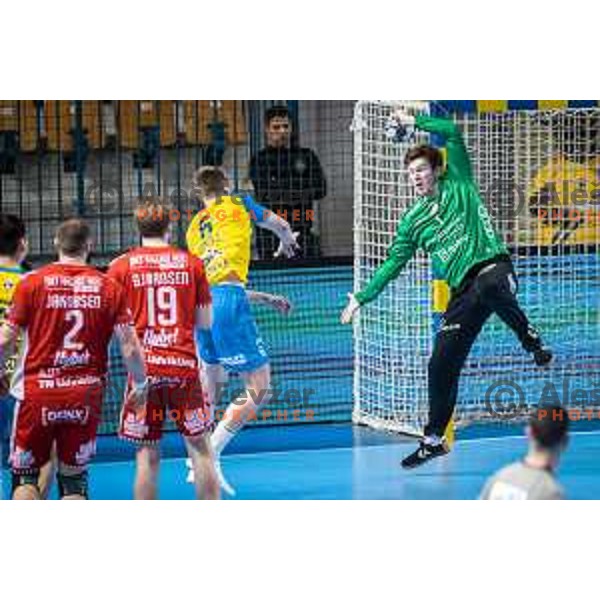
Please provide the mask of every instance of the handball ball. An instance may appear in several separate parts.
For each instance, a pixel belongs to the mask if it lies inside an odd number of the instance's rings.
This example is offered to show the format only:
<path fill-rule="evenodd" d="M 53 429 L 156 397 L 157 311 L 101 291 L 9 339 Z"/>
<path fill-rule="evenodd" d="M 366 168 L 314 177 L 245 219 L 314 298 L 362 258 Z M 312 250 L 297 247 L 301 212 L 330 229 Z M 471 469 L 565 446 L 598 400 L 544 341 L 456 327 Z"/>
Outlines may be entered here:
<path fill-rule="evenodd" d="M 398 119 L 394 117 L 390 117 L 386 122 L 384 129 L 384 133 L 386 138 L 394 142 L 399 143 L 404 141 L 408 138 L 408 133 L 407 129 Z"/>

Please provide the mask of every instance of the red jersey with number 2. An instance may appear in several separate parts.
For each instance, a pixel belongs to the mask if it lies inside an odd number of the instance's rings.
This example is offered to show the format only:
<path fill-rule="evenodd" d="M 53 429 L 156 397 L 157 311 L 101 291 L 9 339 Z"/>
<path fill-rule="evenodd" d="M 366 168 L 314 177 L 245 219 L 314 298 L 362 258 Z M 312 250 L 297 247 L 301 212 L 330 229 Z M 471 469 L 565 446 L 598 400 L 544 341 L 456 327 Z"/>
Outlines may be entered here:
<path fill-rule="evenodd" d="M 162 247 L 141 247 L 128 252 L 111 263 L 108 274 L 121 284 L 125 290 L 138 335 L 144 347 L 147 370 L 150 377 L 185 379 L 198 378 L 198 361 L 195 340 L 196 309 L 210 304 L 211 297 L 202 261 L 184 250 L 166 246 Z"/>
<path fill-rule="evenodd" d="M 15 374 L 11 393 L 20 400 L 39 400 L 45 402 L 79 402 L 89 389 L 102 389 L 107 373 L 108 347 L 116 326 L 133 324 L 124 292 L 119 285 L 91 266 L 75 264 L 53 263 L 25 276 L 17 288 L 6 318 L 9 323 L 24 330 L 23 348 Z"/>

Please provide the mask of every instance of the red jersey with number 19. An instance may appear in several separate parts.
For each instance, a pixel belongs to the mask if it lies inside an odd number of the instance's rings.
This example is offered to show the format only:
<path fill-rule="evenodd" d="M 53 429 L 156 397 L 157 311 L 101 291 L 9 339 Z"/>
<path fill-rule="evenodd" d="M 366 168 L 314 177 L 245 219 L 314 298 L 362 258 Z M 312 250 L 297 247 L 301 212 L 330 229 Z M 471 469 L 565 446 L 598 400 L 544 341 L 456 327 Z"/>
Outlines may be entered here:
<path fill-rule="evenodd" d="M 131 308 L 136 329 L 144 348 L 147 370 L 149 377 L 184 379 L 194 379 L 198 377 L 198 360 L 194 332 L 196 320 L 196 309 L 212 302 L 202 261 L 186 251 L 167 246 L 157 247 L 141 247 L 128 252 L 111 263 L 108 274 L 119 282 L 125 290 Z"/>
<path fill-rule="evenodd" d="M 19 284 L 6 317 L 9 324 L 24 329 L 24 346 L 14 375 L 11 393 L 19 400 L 39 400 L 45 402 L 80 402 L 82 396 L 91 388 L 101 388 L 104 384 L 107 372 L 108 348 L 115 326 L 132 324 L 132 319 L 123 290 L 113 281 L 91 266 L 73 264 L 53 263 L 25 276 Z"/>

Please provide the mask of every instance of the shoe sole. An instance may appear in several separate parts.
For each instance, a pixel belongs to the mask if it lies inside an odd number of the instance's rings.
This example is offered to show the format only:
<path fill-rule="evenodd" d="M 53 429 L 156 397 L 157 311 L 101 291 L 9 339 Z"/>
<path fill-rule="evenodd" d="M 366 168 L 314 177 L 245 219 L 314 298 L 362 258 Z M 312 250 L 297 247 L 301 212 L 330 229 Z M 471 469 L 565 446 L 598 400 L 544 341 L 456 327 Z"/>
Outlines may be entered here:
<path fill-rule="evenodd" d="M 420 463 L 418 464 L 411 465 L 405 466 L 401 461 L 401 467 L 405 470 L 412 470 L 420 467 L 431 461 L 441 457 L 446 456 L 450 453 L 450 450 L 446 450 L 444 453 L 431 456 L 427 458 Z"/>

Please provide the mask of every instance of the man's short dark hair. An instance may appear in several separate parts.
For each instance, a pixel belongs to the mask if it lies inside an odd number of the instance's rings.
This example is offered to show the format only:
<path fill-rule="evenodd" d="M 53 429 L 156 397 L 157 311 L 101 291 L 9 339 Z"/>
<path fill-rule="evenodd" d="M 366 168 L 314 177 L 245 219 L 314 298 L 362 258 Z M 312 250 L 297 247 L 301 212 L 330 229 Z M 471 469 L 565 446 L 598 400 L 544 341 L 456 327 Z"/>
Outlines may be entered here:
<path fill-rule="evenodd" d="M 160 197 L 142 197 L 138 199 L 135 213 L 136 223 L 141 236 L 149 238 L 159 238 L 163 236 L 169 228 L 171 215 L 170 214 L 172 207 L 168 200 Z"/>
<path fill-rule="evenodd" d="M 24 223 L 17 215 L 0 213 L 0 255 L 11 257 L 16 253 L 19 247 L 19 243 L 25 238 L 26 232 Z"/>
<path fill-rule="evenodd" d="M 274 105 L 267 109 L 265 113 L 265 124 L 267 127 L 274 118 L 290 118 L 289 109 L 284 105 Z"/>
<path fill-rule="evenodd" d="M 408 167 L 411 162 L 419 158 L 425 158 L 429 163 L 432 169 L 434 170 L 443 166 L 443 159 L 441 151 L 437 148 L 430 145 L 420 145 L 412 148 L 407 152 L 404 158 L 404 166 Z"/>
<path fill-rule="evenodd" d="M 566 443 L 567 437 L 570 422 L 567 410 L 559 405 L 545 405 L 541 404 L 535 411 L 531 419 L 529 424 L 532 436 L 537 445 L 544 449 L 551 450 L 556 450 Z"/>
<path fill-rule="evenodd" d="M 91 230 L 88 224 L 84 220 L 77 218 L 69 218 L 62 223 L 57 229 L 56 234 L 56 241 L 58 251 L 65 255 L 73 257 L 80 256 L 86 251 L 86 246 L 91 239 Z"/>

